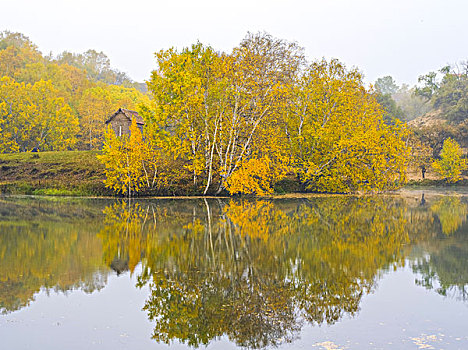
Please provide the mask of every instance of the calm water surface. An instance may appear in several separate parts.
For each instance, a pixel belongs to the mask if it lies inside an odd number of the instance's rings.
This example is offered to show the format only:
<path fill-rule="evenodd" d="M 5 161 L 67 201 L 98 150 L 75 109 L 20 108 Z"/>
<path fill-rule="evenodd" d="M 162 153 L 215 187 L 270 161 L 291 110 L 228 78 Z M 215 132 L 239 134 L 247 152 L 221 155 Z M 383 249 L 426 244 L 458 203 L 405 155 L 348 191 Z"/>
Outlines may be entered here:
<path fill-rule="evenodd" d="M 204 347 L 211 349 L 265 348 L 334 350 L 349 349 L 468 349 L 468 193 L 462 192 L 447 194 L 414 191 L 394 196 L 354 197 L 313 197 L 294 199 L 250 200 L 218 199 L 114 201 L 107 200 L 12 197 L 0 197 L 0 349 L 180 349 Z"/>

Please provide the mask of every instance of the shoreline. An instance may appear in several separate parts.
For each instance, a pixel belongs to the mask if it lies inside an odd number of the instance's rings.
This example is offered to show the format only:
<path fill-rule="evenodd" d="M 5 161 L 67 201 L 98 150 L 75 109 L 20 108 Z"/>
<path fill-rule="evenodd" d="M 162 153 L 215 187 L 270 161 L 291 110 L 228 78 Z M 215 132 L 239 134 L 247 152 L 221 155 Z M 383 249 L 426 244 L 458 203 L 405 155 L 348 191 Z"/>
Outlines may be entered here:
<path fill-rule="evenodd" d="M 29 195 L 49 197 L 98 198 L 111 198 L 115 199 L 128 197 L 116 194 L 104 185 L 105 174 L 104 167 L 96 157 L 99 151 L 56 151 L 52 152 L 0 154 L 0 195 Z M 201 195 L 200 190 L 183 181 L 169 188 L 143 191 L 130 198 L 135 199 L 157 198 L 162 199 L 185 198 L 298 198 L 330 196 L 372 196 L 378 193 L 373 192 L 365 193 L 323 193 L 302 191 L 302 185 L 293 178 L 285 178 L 275 185 L 275 193 L 265 196 L 230 196 L 225 193 L 219 196 L 211 195 L 205 196 Z M 464 178 L 456 183 L 452 184 L 434 178 L 422 180 L 416 177 L 414 173 L 410 173 L 410 181 L 399 190 L 385 191 L 378 194 L 393 195 L 409 190 L 440 191 L 444 192 L 468 187 L 468 178 Z"/>
<path fill-rule="evenodd" d="M 1 192 L 2 184 L 0 184 L 0 198 L 4 197 L 45 198 L 81 199 L 126 200 L 137 201 L 144 200 L 207 200 L 220 199 L 224 200 L 228 199 L 243 200 L 276 200 L 280 199 L 291 200 L 298 199 L 340 197 L 354 197 L 358 198 L 369 197 L 414 197 L 415 194 L 433 196 L 451 195 L 468 196 L 468 187 L 466 184 L 462 185 L 440 186 L 406 186 L 396 190 L 380 192 L 358 193 L 324 193 L 302 192 L 293 192 L 281 194 L 274 194 L 266 196 L 228 196 L 224 195 L 220 196 L 207 195 L 209 196 L 193 195 L 179 195 L 169 196 L 165 195 L 157 196 L 143 196 L 131 197 L 115 195 L 98 195 L 86 194 L 80 195 L 23 193 L 18 191 L 12 192 Z"/>

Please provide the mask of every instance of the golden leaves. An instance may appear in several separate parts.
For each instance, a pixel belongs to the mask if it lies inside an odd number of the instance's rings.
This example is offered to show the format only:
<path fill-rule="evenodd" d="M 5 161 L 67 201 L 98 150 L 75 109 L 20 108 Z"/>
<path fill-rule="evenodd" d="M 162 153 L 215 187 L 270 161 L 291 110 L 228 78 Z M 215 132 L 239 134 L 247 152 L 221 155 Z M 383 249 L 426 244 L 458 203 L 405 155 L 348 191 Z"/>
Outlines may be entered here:
<path fill-rule="evenodd" d="M 104 122 L 111 112 L 121 107 L 133 109 L 142 103 L 149 104 L 148 97 L 136 89 L 137 84 L 131 83 L 125 74 L 111 70 L 105 54 L 89 51 L 82 56 L 64 52 L 56 58 L 43 56 L 29 39 L 18 33 L 2 32 L 0 36 L 0 129 L 2 133 L 0 137 L 0 152 L 28 151 L 34 148 L 41 150 L 58 150 L 90 148 L 95 150 L 101 146 L 105 127 Z M 105 80 L 107 84 L 97 80 Z"/>
<path fill-rule="evenodd" d="M 467 164 L 465 159 L 462 159 L 462 150 L 458 143 L 454 139 L 449 138 L 444 141 L 442 150 L 440 154 L 440 159 L 433 162 L 432 166 L 437 173 L 441 176 L 448 182 L 457 182 L 461 177 L 461 172 L 467 168 Z"/>
<path fill-rule="evenodd" d="M 251 158 L 242 163 L 239 169 L 233 172 L 226 182 L 226 187 L 230 194 L 265 195 L 273 194 L 272 184 L 276 181 L 280 180 L 285 176 L 285 171 L 279 167 L 274 167 L 272 162 L 267 155 L 261 159 Z"/>
<path fill-rule="evenodd" d="M 50 81 L 39 81 L 33 84 L 19 83 L 8 77 L 3 77 L 0 81 L 0 125 L 3 130 L 2 137 L 4 141 L 0 147 L 0 152 L 29 151 L 35 147 L 44 150 L 64 150 L 74 146 L 76 142 L 76 134 L 78 130 L 78 120 L 72 113 L 71 109 L 62 98 L 57 97 L 58 93 Z"/>
<path fill-rule="evenodd" d="M 337 192 L 378 191 L 397 188 L 406 182 L 406 168 L 409 156 L 409 148 L 406 144 L 408 132 L 405 126 L 397 122 L 392 125 L 384 124 L 381 106 L 364 86 L 361 75 L 357 69 L 348 70 L 337 60 L 313 62 L 306 67 L 301 49 L 295 44 L 276 39 L 267 34 L 251 34 L 230 54 L 216 53 L 213 48 L 198 43 L 179 52 L 173 49 L 157 53 L 158 68 L 148 83 L 154 102 L 147 125 L 151 131 L 145 141 L 150 149 L 161 153 L 179 162 L 180 177 L 189 172 L 194 192 L 219 194 L 224 190 L 234 193 L 264 195 L 272 193 L 272 186 L 289 172 L 309 190 L 324 192 Z M 174 173 L 166 172 L 164 184 L 173 182 Z M 164 156 L 157 159 L 163 163 Z"/>
<path fill-rule="evenodd" d="M 401 186 L 406 180 L 405 173 L 409 150 L 405 143 L 406 129 L 402 124 L 386 125 L 383 121 L 381 108 L 373 97 L 365 90 L 360 73 L 356 70 L 347 71 L 343 65 L 336 60 L 327 61 L 323 60 L 310 65 L 296 85 L 292 89 L 292 102 L 289 109 L 285 113 L 285 119 L 295 170 L 310 189 L 321 192 L 377 191 Z"/>

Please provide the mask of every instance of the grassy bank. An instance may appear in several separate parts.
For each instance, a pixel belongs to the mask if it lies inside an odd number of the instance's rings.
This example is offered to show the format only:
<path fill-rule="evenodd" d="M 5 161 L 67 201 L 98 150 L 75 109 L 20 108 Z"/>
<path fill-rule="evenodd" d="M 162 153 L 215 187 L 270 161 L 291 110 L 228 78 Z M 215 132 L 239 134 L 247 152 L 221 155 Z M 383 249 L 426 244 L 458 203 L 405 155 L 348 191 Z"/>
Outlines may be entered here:
<path fill-rule="evenodd" d="M 0 154 L 0 194 L 19 194 L 65 196 L 114 196 L 115 194 L 112 190 L 105 188 L 103 181 L 105 177 L 103 166 L 96 157 L 99 151 L 64 151 L 60 152 L 21 153 L 7 154 Z M 140 192 L 138 196 L 187 196 L 200 195 L 202 189 L 192 187 L 191 180 L 187 180 L 173 185 L 166 189 Z M 410 182 L 404 187 L 411 188 L 447 187 L 468 186 L 467 177 L 455 184 L 447 184 L 444 180 L 431 179 L 419 180 L 416 175 L 410 177 Z M 275 194 L 298 193 L 305 193 L 304 189 L 295 177 L 287 177 L 274 185 Z"/>
<path fill-rule="evenodd" d="M 20 153 L 8 154 L 0 154 L 0 193 L 19 194 L 53 195 L 76 196 L 93 196 L 112 195 L 112 192 L 104 187 L 103 181 L 105 177 L 103 165 L 96 159 L 97 151 L 64 151 L 62 152 Z"/>
<path fill-rule="evenodd" d="M 59 152 L 20 153 L 8 154 L 0 154 L 0 193 L 7 194 L 48 195 L 55 196 L 115 196 L 114 192 L 104 186 L 103 182 L 105 178 L 104 167 L 96 157 L 99 151 L 63 151 Z M 163 189 L 156 189 L 144 190 L 138 193 L 139 197 L 156 196 L 192 196 L 199 195 L 203 192 L 204 186 L 193 187 L 191 178 L 186 178 Z M 283 179 L 274 185 L 275 194 L 303 192 L 304 190 L 295 177 Z M 221 195 L 228 195 L 224 191 Z"/>

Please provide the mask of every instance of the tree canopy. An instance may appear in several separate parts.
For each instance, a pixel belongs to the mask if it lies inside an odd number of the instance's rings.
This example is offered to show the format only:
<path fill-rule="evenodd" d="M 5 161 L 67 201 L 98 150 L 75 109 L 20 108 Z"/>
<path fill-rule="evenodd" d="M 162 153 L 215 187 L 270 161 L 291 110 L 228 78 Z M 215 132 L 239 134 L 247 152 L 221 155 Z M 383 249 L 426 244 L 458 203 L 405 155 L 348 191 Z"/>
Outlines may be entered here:
<path fill-rule="evenodd" d="M 154 176 L 164 182 L 191 181 L 193 192 L 218 194 L 222 192 L 263 195 L 272 193 L 273 184 L 287 176 L 296 176 L 306 189 L 323 192 L 378 191 L 401 186 L 406 180 L 405 171 L 409 150 L 406 145 L 407 131 L 402 123 L 384 123 L 383 111 L 371 91 L 365 88 L 361 74 L 357 69 L 348 70 L 339 60 L 306 62 L 302 48 L 296 44 L 275 38 L 266 33 L 248 34 L 231 53 L 221 53 L 208 46 L 198 43 L 179 51 L 172 49 L 157 52 L 157 67 L 147 85 L 154 102 L 144 113 L 147 122 L 144 138 L 150 152 L 140 154 L 150 160 L 141 159 L 140 176 L 147 177 L 145 169 L 158 169 Z M 176 178 L 168 179 L 170 172 L 164 159 L 173 159 L 180 171 Z"/>
<path fill-rule="evenodd" d="M 425 98 L 432 104 L 435 109 L 440 111 L 442 118 L 452 123 L 457 124 L 464 123 L 468 118 L 468 62 L 463 62 L 453 65 L 449 65 L 441 68 L 438 72 L 431 72 L 419 78 L 420 85 L 416 90 L 416 94 Z"/>
<path fill-rule="evenodd" d="M 135 109 L 141 104 L 148 104 L 148 97 L 138 90 L 141 85 L 132 81 L 127 75 L 112 68 L 108 57 L 101 52 L 89 50 L 83 54 L 61 53 L 57 57 L 43 56 L 36 46 L 23 34 L 5 31 L 0 33 L 0 126 L 1 134 L 0 153 L 20 151 L 29 151 L 35 148 L 39 150 L 95 149 L 101 146 L 105 129 L 104 122 L 112 112 L 121 107 Z"/>
<path fill-rule="evenodd" d="M 462 151 L 458 143 L 452 139 L 450 137 L 444 141 L 442 150 L 440 154 L 440 158 L 433 163 L 433 167 L 438 174 L 443 178 L 449 182 L 457 182 L 460 178 L 461 172 L 467 168 L 466 160 L 462 158 Z"/>

